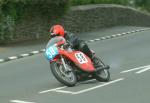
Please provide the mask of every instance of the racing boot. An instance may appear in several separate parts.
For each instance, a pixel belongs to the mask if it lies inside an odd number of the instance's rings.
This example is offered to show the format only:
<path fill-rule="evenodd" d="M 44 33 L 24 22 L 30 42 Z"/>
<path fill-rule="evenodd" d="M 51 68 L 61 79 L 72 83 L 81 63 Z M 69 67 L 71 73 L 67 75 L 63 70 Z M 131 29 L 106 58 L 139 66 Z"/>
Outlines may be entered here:
<path fill-rule="evenodd" d="M 93 63 L 95 68 L 102 67 L 103 65 L 100 60 L 96 57 L 95 56 L 91 59 Z"/>

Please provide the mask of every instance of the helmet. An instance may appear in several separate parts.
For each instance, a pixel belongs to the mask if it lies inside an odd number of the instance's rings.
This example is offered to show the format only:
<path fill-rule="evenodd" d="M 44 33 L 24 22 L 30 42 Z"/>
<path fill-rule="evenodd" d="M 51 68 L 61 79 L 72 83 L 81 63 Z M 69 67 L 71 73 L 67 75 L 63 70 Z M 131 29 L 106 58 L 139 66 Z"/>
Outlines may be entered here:
<path fill-rule="evenodd" d="M 54 27 L 53 25 L 49 31 L 51 36 L 63 36 L 64 38 L 65 32 L 63 26 L 59 25 L 54 25 Z"/>

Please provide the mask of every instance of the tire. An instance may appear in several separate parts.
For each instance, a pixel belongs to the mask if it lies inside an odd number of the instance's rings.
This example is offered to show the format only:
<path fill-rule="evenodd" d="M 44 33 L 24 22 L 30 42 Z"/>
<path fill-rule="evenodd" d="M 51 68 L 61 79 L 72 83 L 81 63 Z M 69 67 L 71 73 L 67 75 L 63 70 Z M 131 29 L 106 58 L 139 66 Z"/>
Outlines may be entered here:
<path fill-rule="evenodd" d="M 77 79 L 72 67 L 66 63 L 66 66 L 70 68 L 72 70 L 67 73 L 64 73 L 63 69 L 64 71 L 64 69 L 63 65 L 56 62 L 52 62 L 50 65 L 50 66 L 52 73 L 57 80 L 63 84 L 69 87 L 71 87 L 75 86 L 76 82 L 77 84 Z"/>
<path fill-rule="evenodd" d="M 101 63 L 102 67 L 106 67 L 108 68 L 102 69 L 94 73 L 94 75 L 95 79 L 101 82 L 107 82 L 111 79 L 110 78 L 109 66 L 106 66 L 102 61 L 100 58 L 96 57 L 97 60 Z"/>
<path fill-rule="evenodd" d="M 109 69 L 103 69 L 99 71 L 94 74 L 95 79 L 101 82 L 108 82 L 110 79 L 110 74 Z"/>

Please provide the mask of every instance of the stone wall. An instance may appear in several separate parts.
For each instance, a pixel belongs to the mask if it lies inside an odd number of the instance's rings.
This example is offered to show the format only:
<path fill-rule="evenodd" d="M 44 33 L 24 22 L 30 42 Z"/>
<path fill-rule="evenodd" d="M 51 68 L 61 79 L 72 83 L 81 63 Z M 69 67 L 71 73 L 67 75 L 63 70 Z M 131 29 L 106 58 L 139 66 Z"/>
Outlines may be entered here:
<path fill-rule="evenodd" d="M 85 6 L 81 6 L 73 7 L 72 8 L 68 13 L 62 20 L 61 22 L 63 23 L 67 30 L 69 30 L 75 32 L 85 32 L 94 30 L 98 30 L 102 28 L 106 28 L 116 26 L 128 26 L 143 26 L 145 27 L 150 26 L 150 15 L 146 14 L 143 13 L 132 8 L 116 5 L 89 5 Z"/>
<path fill-rule="evenodd" d="M 50 20 L 43 16 L 39 17 L 35 17 L 33 18 L 31 17 L 18 24 L 16 28 L 16 38 L 19 38 L 16 40 L 25 40 L 34 39 L 47 38 L 48 36 L 48 30 L 50 27 L 51 26 L 56 23 L 64 25 L 65 29 L 72 32 L 77 33 L 86 32 L 96 30 L 98 30 L 102 28 L 107 28 L 115 26 L 124 26 L 122 25 L 129 26 L 142 26 L 146 27 L 150 26 L 150 15 L 148 14 L 143 13 L 132 8 L 122 6 L 118 5 L 111 5 L 97 4 L 99 5 L 95 5 L 77 6 L 73 7 L 67 12 L 65 16 L 60 19 L 56 21 L 54 20 L 56 20 L 55 15 L 52 20 Z"/>

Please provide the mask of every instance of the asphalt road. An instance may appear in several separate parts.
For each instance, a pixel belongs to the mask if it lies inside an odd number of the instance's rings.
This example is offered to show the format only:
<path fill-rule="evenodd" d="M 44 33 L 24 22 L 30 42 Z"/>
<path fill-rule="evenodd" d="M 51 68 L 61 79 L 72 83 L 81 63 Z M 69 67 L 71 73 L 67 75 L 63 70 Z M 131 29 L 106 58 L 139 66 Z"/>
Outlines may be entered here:
<path fill-rule="evenodd" d="M 39 50 L 45 48 L 46 43 L 47 45 L 48 40 L 43 39 L 45 40 L 41 40 L 31 41 L 25 42 L 13 44 L 5 45 L 4 46 L 0 45 L 0 59 L 6 58 L 7 57 L 14 56 L 22 54 L 28 53 L 32 51 Z M 122 26 L 118 27 L 114 27 L 106 29 L 100 29 L 99 31 L 95 31 L 79 34 L 75 34 L 78 35 L 81 39 L 85 40 L 89 40 L 102 37 L 107 35 L 111 35 L 125 32 L 136 30 L 142 29 L 145 27 L 141 27 L 127 26 L 120 27 Z M 73 32 L 72 30 L 71 32 Z"/>
<path fill-rule="evenodd" d="M 107 64 L 111 66 L 110 73 L 111 71 L 111 81 L 106 83 L 101 83 L 94 80 L 78 84 L 74 87 L 66 87 L 61 84 L 55 79 L 51 73 L 49 68 L 49 64 L 44 57 L 43 54 L 39 54 L 32 56 L 3 63 L 0 64 L 0 103 L 82 103 L 80 102 L 87 103 L 93 103 L 91 102 L 98 103 L 149 103 L 150 99 L 150 84 L 149 80 L 150 76 L 150 45 L 149 47 L 150 41 L 150 30 L 140 32 L 125 36 L 115 38 L 107 40 L 90 43 L 89 46 L 96 51 L 97 56 L 101 57 L 103 61 Z M 130 31 L 131 27 L 130 29 L 125 29 Z"/>

